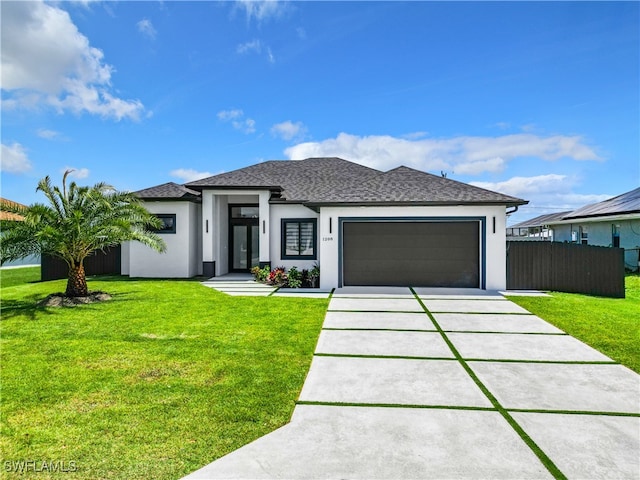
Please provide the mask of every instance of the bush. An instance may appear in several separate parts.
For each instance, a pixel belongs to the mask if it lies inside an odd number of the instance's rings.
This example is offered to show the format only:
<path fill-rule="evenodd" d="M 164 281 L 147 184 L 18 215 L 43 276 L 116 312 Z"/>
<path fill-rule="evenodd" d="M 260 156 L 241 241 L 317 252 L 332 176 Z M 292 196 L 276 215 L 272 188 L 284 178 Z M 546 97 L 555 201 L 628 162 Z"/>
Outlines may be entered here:
<path fill-rule="evenodd" d="M 256 266 L 251 269 L 251 273 L 253 274 L 255 280 L 259 282 L 265 283 L 267 281 L 270 274 L 270 267 L 267 265 L 262 268 Z"/>
<path fill-rule="evenodd" d="M 290 268 L 288 275 L 288 286 L 291 288 L 300 288 L 302 285 L 302 273 L 294 266 Z"/>
<path fill-rule="evenodd" d="M 320 268 L 318 263 L 316 262 L 314 266 L 311 270 L 308 275 L 309 281 L 312 287 L 315 288 L 318 286 L 319 282 L 320 272 Z"/>
<path fill-rule="evenodd" d="M 279 286 L 284 286 L 287 282 L 287 275 L 284 267 L 277 267 L 269 273 L 267 280 L 268 284 Z"/>

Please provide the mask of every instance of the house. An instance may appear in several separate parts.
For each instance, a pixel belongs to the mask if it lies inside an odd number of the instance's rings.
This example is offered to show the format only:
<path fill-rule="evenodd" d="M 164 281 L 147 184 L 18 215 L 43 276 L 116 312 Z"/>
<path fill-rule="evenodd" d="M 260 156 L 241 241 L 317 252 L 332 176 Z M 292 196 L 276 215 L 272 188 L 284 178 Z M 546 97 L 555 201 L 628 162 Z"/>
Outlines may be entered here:
<path fill-rule="evenodd" d="M 18 207 L 26 208 L 26 206 L 21 204 L 4 198 L 0 198 L 0 220 L 19 221 L 25 220 L 23 216 L 6 210 Z M 32 266 L 40 265 L 41 260 L 39 255 L 30 255 L 19 259 L 2 263 L 2 267 Z"/>
<path fill-rule="evenodd" d="M 532 219 L 521 222 L 506 229 L 507 240 L 538 241 L 554 241 L 553 230 L 550 228 L 549 223 L 556 220 L 561 219 L 566 215 L 570 213 L 570 211 L 541 215 Z"/>
<path fill-rule="evenodd" d="M 637 270 L 640 264 L 639 254 L 640 250 L 640 187 L 636 189 L 607 200 L 580 208 L 569 213 L 560 218 L 548 222 L 553 231 L 554 241 L 569 242 L 594 245 L 625 248 L 625 266 L 632 270 Z"/>
<path fill-rule="evenodd" d="M 383 172 L 338 158 L 310 158 L 305 160 L 269 161 L 181 185 L 168 183 L 136 192 L 149 210 L 164 221 L 161 233 L 169 248 L 165 254 L 159 254 L 138 243 L 124 245 L 122 259 L 122 273 L 140 277 L 161 277 L 220 276 L 232 272 L 245 272 L 257 264 L 311 269 L 317 261 L 321 269 L 320 286 L 326 288 L 360 285 L 400 285 L 504 289 L 506 285 L 505 232 L 507 208 L 527 204 L 524 200 L 402 166 Z"/>

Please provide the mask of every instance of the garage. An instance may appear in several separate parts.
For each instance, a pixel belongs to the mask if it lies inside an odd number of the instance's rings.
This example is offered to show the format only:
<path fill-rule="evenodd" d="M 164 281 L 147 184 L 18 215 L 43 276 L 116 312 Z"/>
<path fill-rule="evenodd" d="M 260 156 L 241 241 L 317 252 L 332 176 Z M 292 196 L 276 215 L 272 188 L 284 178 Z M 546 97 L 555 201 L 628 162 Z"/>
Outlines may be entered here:
<path fill-rule="evenodd" d="M 343 286 L 395 286 L 480 288 L 480 248 L 479 221 L 344 221 L 342 235 L 343 241 L 342 260 Z"/>

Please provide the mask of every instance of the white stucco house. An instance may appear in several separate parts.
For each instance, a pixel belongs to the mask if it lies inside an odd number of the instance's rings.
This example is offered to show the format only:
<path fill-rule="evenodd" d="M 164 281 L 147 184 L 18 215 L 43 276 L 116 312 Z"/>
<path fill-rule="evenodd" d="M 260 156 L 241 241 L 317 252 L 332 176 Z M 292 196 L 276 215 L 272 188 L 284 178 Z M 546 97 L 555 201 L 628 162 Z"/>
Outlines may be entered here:
<path fill-rule="evenodd" d="M 269 161 L 182 185 L 168 183 L 136 192 L 148 209 L 164 220 L 165 228 L 160 232 L 168 246 L 167 253 L 159 254 L 138 243 L 123 245 L 122 273 L 137 277 L 162 277 L 221 276 L 231 272 L 247 272 L 253 265 L 309 269 L 317 262 L 321 271 L 320 284 L 322 288 L 363 285 L 433 286 L 502 289 L 506 287 L 505 233 L 507 208 L 527 204 L 524 200 L 405 167 L 383 172 L 338 158 L 311 158 L 304 160 Z"/>

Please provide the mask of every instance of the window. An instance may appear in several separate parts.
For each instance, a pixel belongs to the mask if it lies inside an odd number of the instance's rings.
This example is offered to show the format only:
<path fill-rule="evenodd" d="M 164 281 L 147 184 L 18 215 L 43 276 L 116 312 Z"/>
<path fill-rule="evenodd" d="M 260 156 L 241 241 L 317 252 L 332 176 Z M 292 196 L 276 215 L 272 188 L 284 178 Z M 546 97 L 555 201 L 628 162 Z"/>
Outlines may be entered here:
<path fill-rule="evenodd" d="M 176 234 L 176 214 L 156 214 L 155 216 L 162 221 L 162 225 L 159 229 L 155 230 L 156 233 L 165 234 Z"/>
<path fill-rule="evenodd" d="M 612 224 L 612 246 L 618 248 L 620 247 L 620 225 L 614 224 Z"/>
<path fill-rule="evenodd" d="M 317 258 L 317 238 L 316 233 L 317 223 L 317 219 L 283 219 L 282 224 L 281 255 L 282 259 L 311 259 L 313 260 Z"/>
<path fill-rule="evenodd" d="M 580 227 L 580 243 L 585 245 L 588 244 L 588 232 L 587 227 Z"/>
<path fill-rule="evenodd" d="M 231 206 L 231 218 L 259 218 L 259 206 L 254 206 L 243 205 L 241 206 Z"/>

